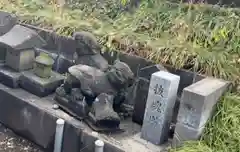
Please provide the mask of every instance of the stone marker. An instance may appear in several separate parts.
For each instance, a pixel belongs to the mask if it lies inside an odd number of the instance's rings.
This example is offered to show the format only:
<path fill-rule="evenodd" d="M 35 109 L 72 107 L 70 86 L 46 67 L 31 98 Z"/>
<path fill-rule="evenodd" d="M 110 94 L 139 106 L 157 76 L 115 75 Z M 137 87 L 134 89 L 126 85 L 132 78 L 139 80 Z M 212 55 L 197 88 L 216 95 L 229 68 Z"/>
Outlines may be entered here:
<path fill-rule="evenodd" d="M 141 68 L 138 73 L 138 80 L 136 81 L 136 85 L 133 87 L 132 92 L 130 95 L 129 101 L 134 105 L 134 108 L 132 120 L 136 123 L 142 125 L 145 111 L 146 104 L 148 92 L 151 75 L 156 72 L 161 71 L 167 71 L 164 67 L 163 65 L 159 64 L 154 64 L 156 65 L 152 65 Z"/>
<path fill-rule="evenodd" d="M 179 85 L 180 77 L 164 71 L 160 71 L 153 74 L 152 75 L 150 83 L 147 101 L 146 107 L 143 124 L 142 128 L 141 135 L 142 138 L 151 142 L 154 144 L 162 144 L 166 141 L 168 140 L 168 134 L 170 129 L 170 125 L 172 117 L 173 110 L 177 95 L 178 85 Z"/>
<path fill-rule="evenodd" d="M 227 81 L 211 78 L 205 78 L 185 88 L 183 91 L 180 103 L 180 105 L 175 132 L 173 142 L 173 146 L 177 146 L 181 145 L 183 141 L 190 140 L 197 140 L 200 136 L 205 125 L 208 119 L 210 118 L 213 111 L 215 105 L 219 99 L 226 90 L 229 84 Z"/>

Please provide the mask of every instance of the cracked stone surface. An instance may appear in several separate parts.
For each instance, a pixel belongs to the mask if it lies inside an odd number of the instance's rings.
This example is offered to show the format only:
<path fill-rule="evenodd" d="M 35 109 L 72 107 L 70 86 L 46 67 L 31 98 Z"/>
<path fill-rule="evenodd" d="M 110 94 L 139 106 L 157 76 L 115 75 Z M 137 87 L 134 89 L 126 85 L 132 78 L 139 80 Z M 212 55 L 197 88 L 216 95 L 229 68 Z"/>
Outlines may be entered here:
<path fill-rule="evenodd" d="M 16 135 L 9 129 L 8 129 L 1 124 L 0 125 L 0 151 L 3 152 L 45 152 L 39 148 L 39 147 L 28 141 Z"/>

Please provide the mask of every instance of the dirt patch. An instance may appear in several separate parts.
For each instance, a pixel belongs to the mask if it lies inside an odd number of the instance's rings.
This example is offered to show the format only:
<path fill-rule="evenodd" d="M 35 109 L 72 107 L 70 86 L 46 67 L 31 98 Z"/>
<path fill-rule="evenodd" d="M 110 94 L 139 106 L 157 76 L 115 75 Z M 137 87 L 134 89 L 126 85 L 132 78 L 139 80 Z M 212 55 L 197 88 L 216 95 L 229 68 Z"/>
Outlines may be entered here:
<path fill-rule="evenodd" d="M 13 133 L 13 132 L 2 125 L 0 123 L 0 151 L 3 152 L 45 152 L 39 148 L 39 147 L 32 143 L 20 137 Z"/>

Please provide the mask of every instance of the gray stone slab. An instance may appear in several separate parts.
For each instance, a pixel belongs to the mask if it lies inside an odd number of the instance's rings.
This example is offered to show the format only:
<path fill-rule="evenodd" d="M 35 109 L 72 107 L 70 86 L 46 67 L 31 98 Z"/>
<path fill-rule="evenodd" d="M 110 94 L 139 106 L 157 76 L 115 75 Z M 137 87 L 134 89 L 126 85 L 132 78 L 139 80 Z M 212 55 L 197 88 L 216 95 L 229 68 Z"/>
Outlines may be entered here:
<path fill-rule="evenodd" d="M 132 118 L 133 122 L 137 123 L 138 124 L 142 125 L 144 117 L 145 110 L 148 94 L 149 87 L 150 81 L 146 79 L 142 78 L 139 78 L 134 87 L 134 93 L 131 95 L 135 95 L 131 98 L 133 98 L 134 105 L 134 109 Z"/>
<path fill-rule="evenodd" d="M 198 128 L 203 127 L 211 115 L 213 109 L 215 105 L 219 99 L 226 90 L 229 84 L 228 82 L 223 80 L 212 78 L 206 78 L 193 84 L 188 87 L 186 87 L 183 91 L 181 99 L 179 112 L 177 121 L 182 124 L 184 124 L 197 129 Z"/>
<path fill-rule="evenodd" d="M 0 77 L 1 83 L 9 87 L 14 88 L 18 88 L 19 86 L 19 79 L 21 75 L 21 73 L 17 72 L 6 66 L 0 66 Z"/>
<path fill-rule="evenodd" d="M 183 124 L 177 123 L 175 129 L 174 137 L 173 138 L 172 143 L 172 147 L 176 148 L 177 147 L 181 146 L 185 141 L 195 140 L 199 139 L 204 129 L 204 127 L 196 129 L 195 129 Z"/>
<path fill-rule="evenodd" d="M 160 71 L 153 74 L 152 75 L 149 88 L 147 102 L 146 107 L 143 124 L 142 128 L 141 135 L 142 138 L 155 144 L 162 144 L 168 140 L 168 136 L 172 119 L 172 116 L 173 110 L 177 96 L 177 90 L 179 85 L 180 77 L 164 71 Z"/>
<path fill-rule="evenodd" d="M 35 75 L 33 71 L 24 71 L 26 72 L 22 72 L 22 74 L 20 77 L 20 84 L 21 88 L 22 88 L 40 97 L 48 96 L 54 92 L 55 92 L 56 88 L 60 86 L 63 82 L 65 77 L 57 73 L 52 71 L 51 76 L 50 78 L 41 78 Z"/>

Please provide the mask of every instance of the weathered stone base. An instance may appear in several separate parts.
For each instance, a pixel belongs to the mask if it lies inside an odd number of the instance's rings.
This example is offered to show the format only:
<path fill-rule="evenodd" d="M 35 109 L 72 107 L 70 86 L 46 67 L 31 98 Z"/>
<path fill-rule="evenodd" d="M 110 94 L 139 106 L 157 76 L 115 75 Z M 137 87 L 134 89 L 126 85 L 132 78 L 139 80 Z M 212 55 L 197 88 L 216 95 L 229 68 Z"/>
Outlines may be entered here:
<path fill-rule="evenodd" d="M 61 85 L 63 83 L 64 77 L 61 75 L 53 71 L 50 78 L 41 78 L 37 76 L 32 72 L 34 71 L 24 71 L 26 72 L 22 72 L 22 74 L 20 78 L 20 86 L 24 89 L 40 97 L 42 97 L 47 96 L 55 91 L 57 87 Z"/>
<path fill-rule="evenodd" d="M 79 119 L 80 120 L 81 120 L 85 117 L 83 117 L 81 112 L 82 106 L 78 103 L 80 102 L 75 102 L 67 101 L 69 100 L 63 97 L 59 97 L 61 96 L 56 95 L 54 98 L 59 106 L 65 111 L 75 117 Z"/>
<path fill-rule="evenodd" d="M 12 88 L 18 88 L 19 86 L 19 79 L 21 75 L 21 73 L 15 71 L 8 67 L 4 65 L 1 65 L 0 68 L 0 75 L 1 83 Z"/>

